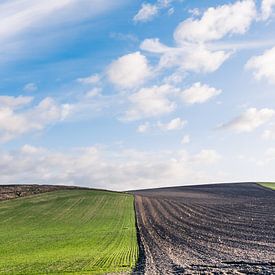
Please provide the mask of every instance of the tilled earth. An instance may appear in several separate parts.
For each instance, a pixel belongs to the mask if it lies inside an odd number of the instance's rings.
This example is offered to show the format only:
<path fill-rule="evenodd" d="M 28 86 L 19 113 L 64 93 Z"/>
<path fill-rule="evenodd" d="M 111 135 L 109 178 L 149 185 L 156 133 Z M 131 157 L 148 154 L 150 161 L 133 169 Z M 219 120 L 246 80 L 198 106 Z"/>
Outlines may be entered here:
<path fill-rule="evenodd" d="M 226 184 L 154 189 L 134 192 L 140 243 L 141 255 L 138 265 L 134 273 L 151 275 L 156 274 L 275 274 L 275 191 L 260 186 L 254 183 L 241 183 L 237 184 Z"/>

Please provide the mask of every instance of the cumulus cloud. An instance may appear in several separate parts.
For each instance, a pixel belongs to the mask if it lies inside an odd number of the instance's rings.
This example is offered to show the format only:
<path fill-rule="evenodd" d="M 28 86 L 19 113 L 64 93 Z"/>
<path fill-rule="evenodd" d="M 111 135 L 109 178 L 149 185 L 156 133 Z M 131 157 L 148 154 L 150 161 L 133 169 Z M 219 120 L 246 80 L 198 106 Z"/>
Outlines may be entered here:
<path fill-rule="evenodd" d="M 150 21 L 155 17 L 157 16 L 160 10 L 165 8 L 169 8 L 168 13 L 170 16 L 174 11 L 174 9 L 170 7 L 170 4 L 175 0 L 158 0 L 155 4 L 145 3 L 143 3 L 141 7 L 137 13 L 133 18 L 133 21 L 136 22 L 146 22 Z"/>
<path fill-rule="evenodd" d="M 253 0 L 238 1 L 233 4 L 227 4 L 207 9 L 198 19 L 192 17 L 185 20 L 178 25 L 174 32 L 175 47 L 169 47 L 161 43 L 158 38 L 145 39 L 141 44 L 140 49 L 160 55 L 159 69 L 175 67 L 179 67 L 182 71 L 210 73 L 215 71 L 231 56 L 234 51 L 234 45 L 226 49 L 218 46 L 217 41 L 234 34 L 243 34 L 247 32 L 251 24 L 257 17 L 256 7 Z"/>
<path fill-rule="evenodd" d="M 275 115 L 275 110 L 266 108 L 260 109 L 253 108 L 249 108 L 242 114 L 236 118 L 229 122 L 220 126 L 219 129 L 227 129 L 232 130 L 236 132 L 250 132 L 263 125 L 270 121 Z"/>
<path fill-rule="evenodd" d="M 258 80 L 266 80 L 270 83 L 275 84 L 275 69 L 274 71 L 275 65 L 275 47 L 272 48 L 266 51 L 261 55 L 257 56 L 255 56 L 249 59 L 246 65 L 246 69 L 252 70 L 255 78 Z"/>
<path fill-rule="evenodd" d="M 153 123 L 146 122 L 138 126 L 137 132 L 142 133 L 149 132 L 147 131 L 154 130 L 160 130 L 166 132 L 166 131 L 170 131 L 181 130 L 187 123 L 187 121 L 181 118 L 177 117 L 165 123 L 160 121 Z"/>
<path fill-rule="evenodd" d="M 158 13 L 158 7 L 157 5 L 153 5 L 148 3 L 143 3 L 140 9 L 136 15 L 134 16 L 133 20 L 136 22 L 146 22 L 152 20 Z"/>
<path fill-rule="evenodd" d="M 167 85 L 165 84 L 160 86 L 154 86 L 147 88 L 143 88 L 129 97 L 130 107 L 126 113 L 124 119 L 129 121 L 134 120 L 150 117 L 154 117 L 170 113 L 175 110 L 176 106 L 175 102 L 169 98 L 174 95 L 177 91 L 173 86 Z"/>
<path fill-rule="evenodd" d="M 128 54 L 121 57 L 111 63 L 107 70 L 107 74 L 111 82 L 116 85 L 124 88 L 128 88 L 133 87 L 139 85 L 144 82 L 146 78 L 148 78 L 151 74 L 151 70 L 148 62 L 146 57 L 139 52 Z"/>
<path fill-rule="evenodd" d="M 163 131 L 166 131 L 179 130 L 183 128 L 187 123 L 187 121 L 182 119 L 178 117 L 178 118 L 173 119 L 167 123 L 158 122 L 157 126 L 159 126 L 157 127 Z"/>
<path fill-rule="evenodd" d="M 186 41 L 193 42 L 203 42 L 217 40 L 222 38 L 227 35 L 234 34 L 244 34 L 249 28 L 252 22 L 256 16 L 256 9 L 255 4 L 253 0 L 244 0 L 242 1 L 238 1 L 233 4 L 228 4 L 216 7 L 216 8 L 211 7 L 205 11 L 200 19 L 196 19 L 190 18 L 180 23 L 175 31 L 174 36 L 176 42 L 183 45 Z"/>
<path fill-rule="evenodd" d="M 26 105 L 33 101 L 31 97 L 7 97 L 0 97 L 0 141 L 5 142 L 18 137 L 24 134 L 34 131 L 39 131 L 43 129 L 47 126 L 63 120 L 66 118 L 70 111 L 70 105 L 60 105 L 55 102 L 52 98 L 46 98 L 39 102 L 36 106 L 26 107 Z"/>
<path fill-rule="evenodd" d="M 90 147 L 67 150 L 66 152 L 55 151 L 29 145 L 26 145 L 16 150 L 10 151 L 2 151 L 0 155 L 0 179 L 1 183 L 36 183 L 45 184 L 45 183 L 89 186 L 96 188 L 104 188 L 118 190 L 125 190 L 133 188 L 157 187 L 167 185 L 180 185 L 198 182 L 207 181 L 209 177 L 208 170 L 209 165 L 213 166 L 214 162 L 219 160 L 218 153 L 213 150 L 204 149 L 192 155 L 185 151 L 140 151 L 129 149 L 112 150 L 104 147 Z"/>
<path fill-rule="evenodd" d="M 266 20 L 270 18 L 273 14 L 273 12 L 275 5 L 275 0 L 262 0 L 261 7 L 261 18 L 262 20 Z"/>
<path fill-rule="evenodd" d="M 185 90 L 181 93 L 181 97 L 184 102 L 188 104 L 203 103 L 220 94 L 221 92 L 222 91 L 204 84 L 200 84 L 202 83 L 198 82 L 196 83 L 195 83 L 189 88 Z"/>
<path fill-rule="evenodd" d="M 213 50 L 209 49 L 206 45 L 202 44 L 192 44 L 188 43 L 179 47 L 169 47 L 161 43 L 159 39 L 153 38 L 155 39 L 148 39 L 144 40 L 141 44 L 141 49 L 150 52 L 160 54 L 159 69 L 163 69 L 167 68 L 176 67 L 180 68 L 183 71 L 200 73 L 198 72 L 209 73 L 216 71 L 230 56 L 231 52 L 227 52 L 220 50 Z"/>

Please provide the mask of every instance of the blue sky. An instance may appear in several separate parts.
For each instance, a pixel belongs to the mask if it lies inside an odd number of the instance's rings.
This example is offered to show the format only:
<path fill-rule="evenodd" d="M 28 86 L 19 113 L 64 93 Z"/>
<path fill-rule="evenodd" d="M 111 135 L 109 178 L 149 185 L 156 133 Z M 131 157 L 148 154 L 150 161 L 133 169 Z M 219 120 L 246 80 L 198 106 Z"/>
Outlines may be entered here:
<path fill-rule="evenodd" d="M 121 0 L 117 1 L 93 0 L 81 1 L 71 0 L 49 1 L 17 0 L 13 1 L 1 0 L 0 5 L 0 45 L 0 140 L 1 144 L 0 175 L 1 183 L 45 183 L 90 186 L 117 190 L 214 182 L 247 181 L 272 181 L 275 177 L 274 167 L 275 155 L 275 103 L 274 99 L 275 73 L 275 4 L 274 0 L 206 1 L 172 0 L 132 1 Z"/>

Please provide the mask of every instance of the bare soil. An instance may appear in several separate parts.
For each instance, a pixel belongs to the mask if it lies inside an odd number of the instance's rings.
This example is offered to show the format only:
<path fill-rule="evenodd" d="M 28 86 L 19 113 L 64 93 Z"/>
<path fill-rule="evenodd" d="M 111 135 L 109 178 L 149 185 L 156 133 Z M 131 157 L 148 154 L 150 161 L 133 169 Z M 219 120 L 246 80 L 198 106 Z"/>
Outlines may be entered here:
<path fill-rule="evenodd" d="M 275 274 L 275 191 L 265 188 L 254 183 L 239 183 L 237 184 L 226 184 L 168 188 L 134 191 L 141 253 L 140 260 L 134 273 L 151 275 L 158 274 Z"/>

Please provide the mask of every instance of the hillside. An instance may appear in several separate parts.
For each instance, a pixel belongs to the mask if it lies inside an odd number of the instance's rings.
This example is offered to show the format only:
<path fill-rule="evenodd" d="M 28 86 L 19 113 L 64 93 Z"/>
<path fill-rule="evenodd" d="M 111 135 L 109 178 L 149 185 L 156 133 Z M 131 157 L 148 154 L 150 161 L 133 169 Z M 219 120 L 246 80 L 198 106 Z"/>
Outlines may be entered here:
<path fill-rule="evenodd" d="M 124 194 L 103 191 L 87 190 L 60 190 L 28 197 L 0 202 L 0 237 L 1 241 L 0 252 L 0 274 L 29 274 L 54 273 L 97 274 L 113 272 L 130 271 L 135 265 L 138 253 L 133 202 L 133 196 Z"/>
<path fill-rule="evenodd" d="M 47 185 L 28 185 L 24 184 L 26 185 L 0 185 L 0 201 L 18 198 L 43 193 L 60 190 L 72 190 L 81 189 L 85 189 L 87 188 L 83 188 L 71 186 L 67 186 Z"/>

